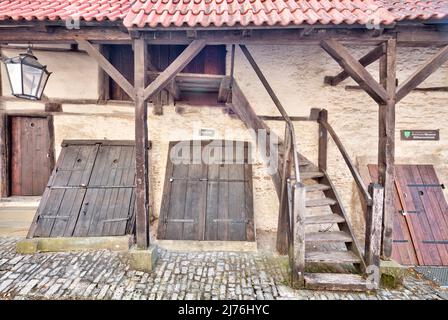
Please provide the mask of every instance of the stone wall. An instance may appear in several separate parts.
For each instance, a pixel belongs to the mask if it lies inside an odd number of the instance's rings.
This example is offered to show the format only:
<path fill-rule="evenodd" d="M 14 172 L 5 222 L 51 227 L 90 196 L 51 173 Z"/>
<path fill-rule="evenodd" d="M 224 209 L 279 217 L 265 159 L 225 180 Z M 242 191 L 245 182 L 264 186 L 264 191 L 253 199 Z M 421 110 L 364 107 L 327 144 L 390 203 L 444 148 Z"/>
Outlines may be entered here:
<path fill-rule="evenodd" d="M 377 130 L 378 107 L 369 96 L 361 91 L 346 91 L 343 86 L 355 84 L 349 79 L 335 88 L 323 84 L 324 76 L 337 74 L 341 68 L 318 46 L 258 46 L 249 48 L 290 115 L 296 116 L 308 115 L 311 108 L 325 108 L 329 110 L 329 120 L 343 142 L 353 160 L 363 165 L 375 161 L 377 152 Z M 448 129 L 443 125 L 448 123 L 448 113 L 443 112 L 448 100 L 448 93 L 438 92 L 413 92 L 397 106 L 396 154 L 398 163 L 416 164 L 423 163 L 433 164 L 442 183 L 448 181 L 448 167 L 446 163 L 448 156 Z M 197 138 L 198 128 L 214 128 L 218 137 L 233 138 L 227 135 L 230 130 L 237 139 L 252 140 L 241 121 L 224 114 L 221 108 L 204 106 L 194 107 L 177 104 L 185 108 L 182 114 L 177 114 L 171 106 L 165 107 L 163 116 L 150 116 L 149 123 L 150 138 L 153 142 L 151 175 L 154 187 L 155 215 L 159 212 L 169 141 Z M 133 139 L 134 133 L 133 111 L 129 106 L 63 105 L 64 113 L 55 114 L 55 133 L 57 153 L 62 139 Z M 98 65 L 84 53 L 60 53 L 36 51 L 39 60 L 48 65 L 49 70 L 53 72 L 45 92 L 50 98 L 97 99 L 98 86 Z M 256 226 L 259 230 L 276 230 L 278 203 L 273 184 L 258 158 L 254 168 L 254 198 Z M 353 180 L 334 144 L 329 142 L 329 172 L 341 195 L 357 232 L 361 235 L 363 228 L 363 221 Z M 235 76 L 241 88 L 259 115 L 278 115 L 275 107 L 251 68 L 238 48 L 236 56 Z M 398 52 L 398 78 L 401 83 L 422 63 L 428 59 L 436 50 L 432 48 L 419 49 L 411 48 L 400 48 Z M 317 124 L 297 122 L 296 127 L 300 151 L 315 162 L 317 157 Z M 440 129 L 441 140 L 437 142 L 401 142 L 399 135 L 399 129 Z M 448 86 L 448 67 L 446 64 L 421 86 Z M 25 109 L 30 110 L 43 109 L 43 104 L 20 101 L 10 102 L 2 101 L 1 108 L 10 110 Z M 284 133 L 283 123 L 271 121 L 269 125 L 282 137 Z M 2 86 L 5 96 L 10 90 L 2 65 Z M 349 48 L 359 56 L 363 55 L 369 48 Z M 377 63 L 368 68 L 377 77 Z M 8 49 L 5 54 L 11 56 L 19 52 Z"/>

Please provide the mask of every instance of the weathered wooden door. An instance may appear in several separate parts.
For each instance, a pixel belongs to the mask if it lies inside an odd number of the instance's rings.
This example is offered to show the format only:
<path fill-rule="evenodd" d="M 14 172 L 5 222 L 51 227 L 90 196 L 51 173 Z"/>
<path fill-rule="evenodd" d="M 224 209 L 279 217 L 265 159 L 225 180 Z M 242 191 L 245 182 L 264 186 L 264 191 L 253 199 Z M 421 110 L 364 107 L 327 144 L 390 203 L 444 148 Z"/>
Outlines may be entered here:
<path fill-rule="evenodd" d="M 61 237 L 106 236 L 130 234 L 133 230 L 135 217 L 134 206 L 135 192 L 135 149 L 133 141 L 64 141 L 62 150 L 39 207 L 29 233 L 29 237 Z"/>
<path fill-rule="evenodd" d="M 432 165 L 397 165 L 395 171 L 396 183 L 395 197 L 396 209 L 394 223 L 393 246 L 393 258 L 404 265 L 448 266 L 448 205 L 443 193 L 441 184 Z M 369 166 L 372 176 L 376 176 L 376 166 Z"/>
<path fill-rule="evenodd" d="M 234 152 L 227 152 L 223 150 L 219 155 L 213 155 L 213 161 L 204 161 L 203 157 L 198 160 L 193 158 L 191 163 L 175 163 L 168 157 L 166 176 L 159 223 L 158 234 L 158 239 L 181 240 L 203 240 L 254 241 L 253 201 L 252 186 L 252 169 L 249 160 L 249 144 L 240 142 L 242 153 L 240 160 L 235 152 L 239 147 L 231 141 L 226 141 L 227 148 L 233 148 Z M 201 156 L 207 153 L 206 148 L 218 145 L 222 142 L 201 141 L 199 147 Z M 173 142 L 170 147 L 171 151 L 177 143 Z"/>
<path fill-rule="evenodd" d="M 11 195 L 16 196 L 39 196 L 43 194 L 47 182 L 50 176 L 53 165 L 53 153 L 50 135 L 51 126 L 48 117 L 14 116 L 10 116 L 10 146 L 11 150 L 10 155 L 10 185 Z"/>

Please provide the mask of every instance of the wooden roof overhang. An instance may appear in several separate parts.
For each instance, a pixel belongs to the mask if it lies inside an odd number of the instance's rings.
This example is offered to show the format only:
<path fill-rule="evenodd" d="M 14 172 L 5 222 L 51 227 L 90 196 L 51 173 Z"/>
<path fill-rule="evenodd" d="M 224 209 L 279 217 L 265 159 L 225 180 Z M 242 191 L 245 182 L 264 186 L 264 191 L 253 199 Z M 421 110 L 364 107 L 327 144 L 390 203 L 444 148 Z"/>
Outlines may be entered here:
<path fill-rule="evenodd" d="M 142 36 L 149 44 L 189 44 L 193 39 L 204 40 L 208 45 L 229 44 L 260 45 L 282 45 L 319 44 L 323 40 L 333 39 L 345 43 L 351 43 L 361 45 L 376 45 L 395 37 L 399 46 L 440 46 L 448 44 L 448 21 L 443 20 L 432 23 L 398 23 L 378 29 L 367 29 L 365 25 L 304 25 L 280 27 L 281 26 L 226 27 L 214 28 L 210 27 L 184 28 L 177 27 L 157 28 L 139 28 L 127 29 L 119 22 L 82 22 L 79 29 L 68 29 L 64 22 L 28 21 L 0 21 L 0 43 L 75 43 L 77 39 L 83 39 L 95 43 L 131 43 L 133 38 Z"/>

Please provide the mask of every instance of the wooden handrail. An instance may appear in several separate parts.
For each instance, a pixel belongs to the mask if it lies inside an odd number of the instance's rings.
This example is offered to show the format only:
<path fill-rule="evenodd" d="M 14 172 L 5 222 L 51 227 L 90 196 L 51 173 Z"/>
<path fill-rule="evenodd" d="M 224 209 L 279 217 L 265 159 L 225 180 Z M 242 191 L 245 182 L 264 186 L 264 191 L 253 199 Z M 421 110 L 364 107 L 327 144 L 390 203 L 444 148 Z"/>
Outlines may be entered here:
<path fill-rule="evenodd" d="M 334 130 L 329 123 L 324 121 L 320 121 L 321 125 L 326 129 L 332 138 L 339 150 L 351 173 L 359 190 L 360 190 L 368 206 L 372 206 L 372 198 L 358 171 L 355 167 L 348 153 L 337 135 Z"/>

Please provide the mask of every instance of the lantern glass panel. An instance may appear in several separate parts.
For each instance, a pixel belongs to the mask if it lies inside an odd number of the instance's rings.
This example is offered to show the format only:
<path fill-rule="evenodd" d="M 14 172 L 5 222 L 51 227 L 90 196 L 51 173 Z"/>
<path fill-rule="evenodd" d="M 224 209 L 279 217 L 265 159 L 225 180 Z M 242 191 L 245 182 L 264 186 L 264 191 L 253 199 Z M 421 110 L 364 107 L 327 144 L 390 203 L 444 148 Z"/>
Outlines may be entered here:
<path fill-rule="evenodd" d="M 33 97 L 37 97 L 38 92 L 40 87 L 41 78 L 44 70 L 40 69 L 36 68 L 36 67 L 23 64 L 23 94 L 29 96 Z"/>
<path fill-rule="evenodd" d="M 42 95 L 44 89 L 46 85 L 46 83 L 49 77 L 50 73 L 48 71 L 44 70 L 42 73 L 42 76 L 39 88 L 37 94 L 37 99 L 40 99 Z"/>
<path fill-rule="evenodd" d="M 9 63 L 7 64 L 6 65 L 9 79 L 13 95 L 20 94 L 22 94 L 22 75 L 21 64 L 19 63 Z"/>

